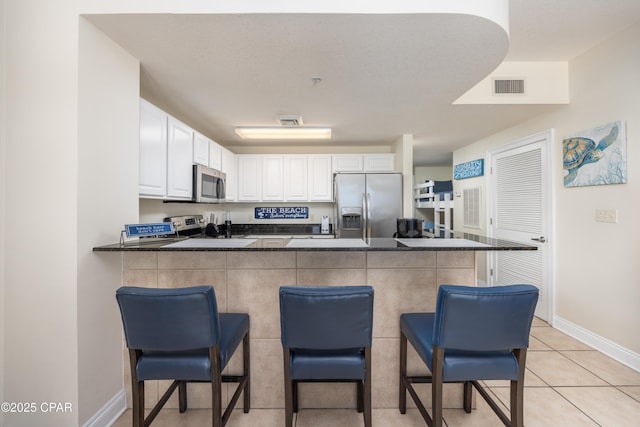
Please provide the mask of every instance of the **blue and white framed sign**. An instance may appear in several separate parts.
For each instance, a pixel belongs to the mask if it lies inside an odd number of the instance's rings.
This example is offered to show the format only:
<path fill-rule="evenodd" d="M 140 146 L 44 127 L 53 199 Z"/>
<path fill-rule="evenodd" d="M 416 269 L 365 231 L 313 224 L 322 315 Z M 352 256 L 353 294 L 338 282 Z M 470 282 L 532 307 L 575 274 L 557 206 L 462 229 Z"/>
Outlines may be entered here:
<path fill-rule="evenodd" d="M 149 237 L 166 235 L 176 233 L 172 222 L 162 222 L 160 223 L 136 224 L 125 224 L 126 237 Z"/>
<path fill-rule="evenodd" d="M 484 175 L 484 159 L 479 159 L 470 161 L 456 165 L 454 166 L 453 177 L 457 180 L 475 177 L 482 176 Z"/>
<path fill-rule="evenodd" d="M 309 216 L 309 207 L 255 207 L 254 219 L 307 219 Z"/>

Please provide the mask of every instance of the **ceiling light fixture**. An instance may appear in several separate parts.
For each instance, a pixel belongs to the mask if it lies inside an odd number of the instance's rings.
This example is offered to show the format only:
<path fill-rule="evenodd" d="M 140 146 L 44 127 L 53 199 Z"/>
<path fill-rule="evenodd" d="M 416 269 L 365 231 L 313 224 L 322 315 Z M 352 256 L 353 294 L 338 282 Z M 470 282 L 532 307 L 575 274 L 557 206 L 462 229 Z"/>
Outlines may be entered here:
<path fill-rule="evenodd" d="M 332 129 L 327 127 L 281 127 L 275 126 L 273 127 L 241 127 L 235 128 L 235 132 L 243 139 L 289 140 L 302 139 L 331 139 Z"/>

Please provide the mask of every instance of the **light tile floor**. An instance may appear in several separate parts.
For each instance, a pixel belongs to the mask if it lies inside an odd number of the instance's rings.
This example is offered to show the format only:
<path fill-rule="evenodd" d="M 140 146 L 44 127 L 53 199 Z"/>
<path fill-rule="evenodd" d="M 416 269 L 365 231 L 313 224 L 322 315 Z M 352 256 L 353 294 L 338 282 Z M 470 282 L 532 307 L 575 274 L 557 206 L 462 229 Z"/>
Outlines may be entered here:
<path fill-rule="evenodd" d="M 530 427 L 561 426 L 565 427 L 592 426 L 631 427 L 640 426 L 640 373 L 621 364 L 536 319 L 532 328 L 530 346 L 527 359 L 527 374 L 525 380 L 525 426 Z M 294 419 L 294 427 L 347 427 L 363 425 L 362 415 L 353 410 L 301 409 Z M 477 408 L 467 415 L 462 409 L 444 409 L 444 419 L 447 427 L 485 427 L 501 426 L 500 422 L 482 398 L 477 398 Z M 284 425 L 284 411 L 279 409 L 264 409 L 254 408 L 247 415 L 240 410 L 234 411 L 228 423 L 227 427 L 279 427 Z M 176 409 L 162 410 L 153 423 L 154 427 L 211 426 L 211 412 L 205 409 L 191 409 L 180 415 Z M 397 408 L 374 409 L 372 415 L 374 427 L 422 427 L 426 425 L 416 409 L 408 409 L 406 415 L 401 415 Z M 508 382 L 491 381 L 486 384 L 508 412 L 509 396 Z M 127 410 L 115 423 L 114 427 L 131 427 L 131 411 Z"/>

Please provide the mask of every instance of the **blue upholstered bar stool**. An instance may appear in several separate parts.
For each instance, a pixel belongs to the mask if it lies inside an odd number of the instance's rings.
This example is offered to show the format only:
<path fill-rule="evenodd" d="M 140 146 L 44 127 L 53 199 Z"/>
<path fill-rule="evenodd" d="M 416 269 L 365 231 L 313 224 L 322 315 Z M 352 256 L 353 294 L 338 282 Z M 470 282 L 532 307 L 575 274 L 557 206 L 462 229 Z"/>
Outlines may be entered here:
<path fill-rule="evenodd" d="M 367 286 L 323 287 L 285 286 L 280 288 L 281 341 L 283 346 L 285 386 L 285 426 L 292 427 L 293 413 L 298 411 L 297 386 L 299 382 L 357 382 L 358 411 L 363 413 L 365 427 L 371 427 L 371 356 L 374 288 Z"/>
<path fill-rule="evenodd" d="M 117 290 L 116 297 L 121 312 L 126 341 L 130 356 L 133 406 L 133 427 L 143 427 L 149 425 L 175 390 L 179 389 L 179 409 L 181 413 L 187 410 L 187 382 L 212 382 L 212 393 L 213 427 L 221 427 L 225 425 L 241 393 L 244 392 L 244 413 L 250 412 L 249 315 L 241 313 L 218 313 L 214 290 L 210 285 L 197 287 L 170 289 L 123 287 Z M 144 380 L 175 380 L 148 416 L 144 419 Z M 243 374 L 239 376 L 222 376 L 222 372 L 241 342 L 243 345 Z M 226 410 L 222 415 L 221 382 L 237 382 L 238 386 Z"/>
<path fill-rule="evenodd" d="M 464 384 L 464 408 L 467 413 L 471 413 L 472 385 L 476 389 L 506 426 L 523 427 L 523 393 L 526 357 L 530 330 L 538 297 L 538 289 L 531 285 L 516 285 L 482 288 L 447 285 L 441 285 L 438 292 L 435 313 L 403 313 L 400 318 L 400 385 L 399 408 L 403 415 L 406 411 L 406 394 L 408 390 L 428 426 L 442 427 L 442 383 L 459 382 Z M 477 380 L 509 380 L 511 389 L 510 396 L 510 418 L 505 414 L 482 387 Z M 411 344 L 431 372 L 431 376 L 407 376 L 407 341 Z M 432 420 L 417 394 L 412 383 L 432 383 Z"/>

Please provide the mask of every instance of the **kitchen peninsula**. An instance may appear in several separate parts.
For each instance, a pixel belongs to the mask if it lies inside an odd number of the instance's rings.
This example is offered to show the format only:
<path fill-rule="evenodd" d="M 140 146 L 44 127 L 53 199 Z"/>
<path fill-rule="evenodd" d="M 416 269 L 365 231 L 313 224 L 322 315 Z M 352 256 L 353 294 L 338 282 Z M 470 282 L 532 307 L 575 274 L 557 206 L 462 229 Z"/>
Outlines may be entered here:
<path fill-rule="evenodd" d="M 536 247 L 460 233 L 449 239 L 371 239 L 356 246 L 355 239 L 292 239 L 282 248 L 261 247 L 259 239 L 183 239 L 150 243 L 116 244 L 93 248 L 104 256 L 115 252 L 123 256 L 122 284 L 149 287 L 179 287 L 211 284 L 215 290 L 220 311 L 249 313 L 251 318 L 251 363 L 256 369 L 252 370 L 252 406 L 258 408 L 284 408 L 282 351 L 280 336 L 278 290 L 281 285 L 352 285 L 369 284 L 375 288 L 372 360 L 372 403 L 374 408 L 396 408 L 398 399 L 399 317 L 402 312 L 434 311 L 438 285 L 443 283 L 469 285 L 476 285 L 476 255 L 481 251 L 536 250 Z M 355 392 L 351 384 L 300 383 L 300 407 L 355 408 Z M 189 407 L 207 407 L 210 403 L 210 387 L 206 384 L 189 384 Z M 445 406 L 460 407 L 462 402 L 462 388 L 456 384 L 449 384 L 445 394 Z M 146 386 L 150 401 L 162 394 L 167 385 L 155 383 Z M 131 402 L 128 356 L 123 352 L 127 401 Z M 411 353 L 409 371 L 419 372 L 418 355 Z M 237 354 L 230 362 L 230 372 L 239 372 L 241 358 Z M 214 242 L 215 247 L 202 247 L 198 240 Z M 238 248 L 242 240 L 248 243 Z M 169 401 L 176 408 L 177 401 Z"/>

